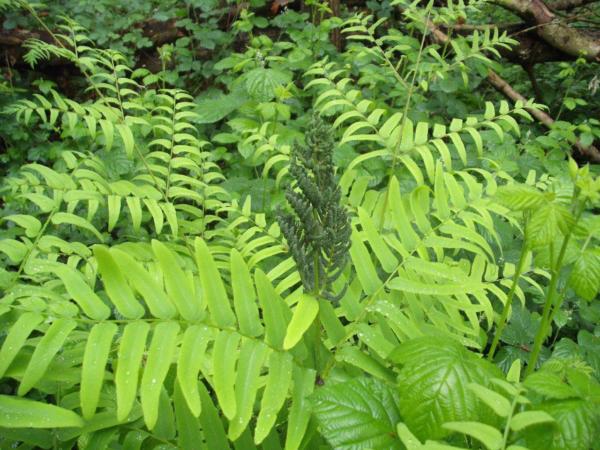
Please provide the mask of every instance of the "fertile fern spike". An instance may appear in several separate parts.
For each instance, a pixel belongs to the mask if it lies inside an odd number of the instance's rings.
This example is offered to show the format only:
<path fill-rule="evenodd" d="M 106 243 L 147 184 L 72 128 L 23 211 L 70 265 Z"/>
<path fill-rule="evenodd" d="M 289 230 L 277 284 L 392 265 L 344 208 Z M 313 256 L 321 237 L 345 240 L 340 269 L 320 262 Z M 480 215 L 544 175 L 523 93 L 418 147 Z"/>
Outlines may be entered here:
<path fill-rule="evenodd" d="M 351 231 L 348 213 L 340 204 L 341 193 L 336 181 L 332 156 L 334 147 L 331 129 L 315 114 L 311 121 L 306 137 L 306 145 L 295 145 L 292 151 L 289 172 L 296 183 L 286 191 L 286 197 L 294 213 L 278 212 L 278 220 L 282 231 L 288 243 L 290 251 L 297 265 L 305 290 L 333 301 L 339 299 L 332 293 L 332 284 L 342 271 L 347 261 Z"/>

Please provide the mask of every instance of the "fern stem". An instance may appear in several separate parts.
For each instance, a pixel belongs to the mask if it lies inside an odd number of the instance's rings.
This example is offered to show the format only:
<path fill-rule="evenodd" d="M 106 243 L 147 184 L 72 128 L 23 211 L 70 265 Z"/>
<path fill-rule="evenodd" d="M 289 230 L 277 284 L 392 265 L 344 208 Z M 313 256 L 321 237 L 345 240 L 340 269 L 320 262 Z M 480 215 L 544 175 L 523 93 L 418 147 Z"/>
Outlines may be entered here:
<path fill-rule="evenodd" d="M 44 222 L 40 230 L 31 246 L 27 251 L 23 259 L 20 264 L 15 278 L 15 282 L 18 280 L 24 269 L 31 255 L 36 248 L 40 240 L 44 235 L 46 229 L 50 223 L 53 216 L 57 212 L 62 199 L 58 199 L 54 208 L 50 212 L 47 218 Z"/>
<path fill-rule="evenodd" d="M 409 87 L 406 101 L 404 107 L 398 142 L 394 149 L 392 156 L 392 163 L 390 168 L 388 184 L 385 194 L 381 217 L 380 225 L 383 228 L 385 221 L 385 214 L 389 200 L 390 183 L 396 167 L 398 158 L 398 152 L 402 144 L 402 138 L 406 124 L 408 114 L 415 85 L 418 69 L 420 65 L 428 30 L 427 26 L 423 33 L 412 78 Z M 425 23 L 427 23 L 431 14 L 431 4 L 429 5 Z M 392 64 L 392 69 L 394 69 Z"/>
<path fill-rule="evenodd" d="M 171 176 L 172 166 L 173 154 L 175 143 L 174 139 L 176 122 L 175 118 L 176 112 L 176 104 L 177 106 L 175 95 L 173 92 L 173 111 L 171 125 L 171 131 L 170 152 L 170 156 L 168 164 L 166 182 L 166 186 L 164 196 L 165 194 L 165 199 L 168 199 L 171 182 Z"/>
<path fill-rule="evenodd" d="M 519 259 L 510 289 L 499 320 L 497 326 L 494 337 L 494 339 L 488 354 L 488 360 L 493 360 L 494 355 L 504 329 L 506 325 L 508 316 L 520 277 L 523 272 L 529 250 L 527 242 L 527 237 L 525 236 Z"/>
<path fill-rule="evenodd" d="M 505 428 L 503 434 L 503 442 L 501 450 L 505 450 L 507 448 L 509 435 L 510 435 L 511 425 L 512 419 L 514 415 L 516 407 L 518 403 L 519 395 L 516 395 L 513 399 L 511 406 L 511 409 L 506 421 Z"/>
<path fill-rule="evenodd" d="M 548 334 L 553 319 L 562 302 L 559 298 L 557 302 L 558 292 L 557 287 L 567 247 L 572 235 L 573 227 L 569 228 L 569 232 L 565 235 L 557 258 L 556 263 L 552 264 L 552 275 L 545 302 L 542 314 L 541 322 L 536 335 L 526 370 L 525 376 L 529 375 L 533 372 L 538 361 L 542 346 Z M 585 208 L 585 202 L 581 202 L 575 216 L 575 223 L 578 222 Z"/>

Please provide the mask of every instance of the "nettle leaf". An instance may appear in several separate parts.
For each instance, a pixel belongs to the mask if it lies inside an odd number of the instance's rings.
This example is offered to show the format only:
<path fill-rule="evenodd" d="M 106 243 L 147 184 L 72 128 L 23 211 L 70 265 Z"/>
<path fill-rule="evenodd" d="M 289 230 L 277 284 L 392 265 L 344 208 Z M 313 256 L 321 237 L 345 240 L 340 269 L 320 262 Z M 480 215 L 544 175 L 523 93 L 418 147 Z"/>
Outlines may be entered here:
<path fill-rule="evenodd" d="M 541 370 L 528 376 L 524 383 L 527 388 L 550 399 L 564 399 L 578 397 L 577 391 L 562 380 L 560 376 L 547 370 Z"/>
<path fill-rule="evenodd" d="M 251 97 L 260 102 L 267 102 L 271 100 L 275 97 L 275 92 L 277 87 L 288 84 L 291 80 L 290 74 L 279 70 L 266 68 L 257 68 L 252 70 L 245 75 L 246 80 L 245 85 L 248 93 Z"/>
<path fill-rule="evenodd" d="M 536 405 L 537 409 L 542 410 L 549 414 L 555 421 L 537 426 L 533 426 L 524 431 L 528 447 L 549 450 L 577 450 L 593 448 L 600 438 L 600 412 L 597 404 L 581 399 L 573 399 L 573 400 L 553 401 Z"/>
<path fill-rule="evenodd" d="M 522 210 L 534 208 L 538 208 L 546 202 L 547 195 L 531 186 L 523 184 L 513 184 L 498 188 L 496 195 L 498 201 L 513 210 Z"/>
<path fill-rule="evenodd" d="M 532 215 L 528 223 L 528 234 L 535 245 L 544 245 L 553 241 L 562 234 L 566 234 L 575 224 L 574 218 L 570 212 L 565 206 L 555 203 L 547 203 L 535 211 Z"/>
<path fill-rule="evenodd" d="M 350 450 L 355 449 L 398 449 L 402 448 L 396 434 L 396 424 L 400 421 L 399 402 L 399 395 L 397 391 L 386 384 L 376 379 L 363 377 L 346 382 L 324 387 L 315 392 L 311 397 L 314 412 L 320 425 L 320 431 L 333 448 Z"/>
<path fill-rule="evenodd" d="M 400 411 L 408 427 L 421 439 L 437 439 L 448 433 L 443 427 L 443 423 L 457 421 L 475 421 L 479 419 L 481 404 L 476 395 L 469 387 L 470 382 L 485 386 L 491 378 L 501 378 L 500 371 L 494 366 L 456 342 L 443 337 L 425 337 L 408 341 L 400 346 L 393 356 L 394 361 L 403 365 L 398 377 L 400 397 Z"/>
<path fill-rule="evenodd" d="M 209 124 L 218 122 L 247 102 L 248 98 L 245 92 L 241 89 L 237 89 L 230 93 L 226 94 L 220 92 L 216 95 L 204 96 L 200 97 L 196 102 L 197 106 L 194 110 L 198 116 L 192 119 L 195 123 L 204 124 Z"/>
<path fill-rule="evenodd" d="M 574 290 L 576 294 L 586 300 L 591 300 L 595 298 L 600 288 L 600 250 L 596 248 L 592 249 L 587 249 L 580 253 L 574 264 L 569 281 L 569 286 Z"/>

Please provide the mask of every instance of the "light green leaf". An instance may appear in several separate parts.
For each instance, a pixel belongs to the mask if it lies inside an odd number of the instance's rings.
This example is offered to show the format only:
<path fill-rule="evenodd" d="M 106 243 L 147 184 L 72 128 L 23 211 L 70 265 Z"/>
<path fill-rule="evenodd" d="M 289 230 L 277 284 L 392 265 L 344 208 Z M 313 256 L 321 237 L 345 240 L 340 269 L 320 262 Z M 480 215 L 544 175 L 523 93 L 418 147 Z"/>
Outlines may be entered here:
<path fill-rule="evenodd" d="M 117 420 L 124 421 L 130 412 L 137 393 L 138 377 L 146 342 L 147 335 L 150 327 L 147 322 L 140 321 L 128 324 L 125 328 L 121 340 L 118 353 L 117 366 L 115 377 L 117 404 Z"/>
<path fill-rule="evenodd" d="M 104 377 L 105 368 L 110 350 L 113 338 L 117 331 L 117 327 L 114 323 L 108 322 L 102 322 L 93 327 L 87 339 L 82 365 L 81 374 L 80 396 L 82 413 L 85 419 L 90 419 L 94 414 L 97 406 Z"/>
<path fill-rule="evenodd" d="M 111 253 L 106 247 L 98 246 L 94 246 L 93 251 L 98 265 L 98 269 L 103 281 L 106 292 L 113 303 L 121 315 L 128 319 L 137 319 L 143 316 L 145 311 L 143 307 L 137 300 L 134 295 L 117 263 L 114 259 Z"/>
<path fill-rule="evenodd" d="M 496 392 L 477 384 L 469 384 L 468 388 L 477 395 L 478 398 L 492 409 L 495 413 L 504 418 L 508 417 L 512 409 L 510 401 L 506 398 Z"/>
<path fill-rule="evenodd" d="M 275 290 L 265 274 L 258 268 L 255 274 L 255 281 L 259 300 L 261 307 L 266 330 L 265 341 L 268 345 L 277 348 L 282 348 L 287 326 L 291 317 L 291 313 L 289 308 Z"/>
<path fill-rule="evenodd" d="M 443 425 L 444 428 L 450 430 L 459 432 L 475 438 L 484 444 L 488 450 L 498 450 L 502 447 L 503 439 L 502 434 L 496 429 L 488 425 L 477 422 L 448 422 Z"/>
<path fill-rule="evenodd" d="M 519 413 L 512 417 L 510 424 L 511 429 L 514 431 L 519 431 L 530 426 L 539 424 L 543 423 L 554 422 L 554 418 L 547 413 L 543 411 L 525 411 Z"/>
<path fill-rule="evenodd" d="M 316 372 L 312 369 L 302 368 L 295 366 L 293 370 L 293 377 L 292 400 L 288 421 L 285 445 L 284 450 L 297 450 L 299 447 L 305 434 L 312 412 L 309 403 L 308 397 L 313 391 L 315 383 Z"/>
<path fill-rule="evenodd" d="M 569 285 L 575 292 L 578 295 L 584 299 L 590 301 L 594 299 L 600 289 L 600 250 L 594 248 L 592 249 L 587 249 L 580 253 L 573 266 L 569 280 Z"/>
<path fill-rule="evenodd" d="M 263 329 L 260 321 L 256 295 L 248 267 L 238 250 L 232 249 L 230 255 L 230 264 L 231 282 L 233 293 L 234 307 L 239 323 L 241 333 L 248 336 L 256 337 L 262 335 Z"/>
<path fill-rule="evenodd" d="M 56 212 L 51 218 L 51 222 L 56 225 L 66 224 L 90 231 L 97 237 L 100 242 L 103 242 L 103 237 L 95 227 L 89 222 L 83 218 L 70 213 L 60 212 Z"/>
<path fill-rule="evenodd" d="M 201 412 L 201 405 L 198 390 L 198 376 L 208 343 L 211 337 L 208 328 L 197 325 L 191 325 L 185 332 L 179 353 L 177 369 L 177 378 L 190 411 L 197 418 Z"/>
<path fill-rule="evenodd" d="M 134 140 L 133 134 L 131 130 L 127 125 L 121 124 L 117 124 L 116 126 L 119 133 L 122 139 L 125 151 L 128 157 L 130 158 L 133 156 L 134 146 L 135 145 Z"/>
<path fill-rule="evenodd" d="M 185 320 L 192 321 L 197 320 L 202 313 L 202 306 L 198 297 L 194 291 L 194 286 L 190 283 L 188 278 L 180 267 L 180 265 L 172 251 L 168 249 L 165 245 L 156 240 L 152 240 L 152 250 L 158 261 L 162 270 L 167 293 L 177 308 L 180 314 Z"/>
<path fill-rule="evenodd" d="M 198 237 L 195 241 L 195 253 L 204 299 L 206 300 L 211 317 L 216 325 L 222 328 L 233 327 L 236 321 L 223 283 L 215 262 L 206 243 Z"/>
<path fill-rule="evenodd" d="M 522 210 L 539 208 L 541 206 L 547 201 L 544 193 L 531 186 L 523 184 L 512 184 L 498 188 L 496 195 L 498 201 L 513 210 Z"/>
<path fill-rule="evenodd" d="M 364 292 L 368 295 L 374 294 L 382 285 L 382 283 L 378 276 L 374 265 L 366 247 L 355 230 L 354 230 L 351 237 L 352 244 L 349 252 L 357 274 L 362 286 Z"/>
<path fill-rule="evenodd" d="M 17 392 L 19 396 L 25 395 L 42 379 L 54 357 L 62 347 L 69 334 L 76 328 L 76 322 L 72 320 L 64 318 L 59 318 L 52 323 L 39 342 L 36 347 L 24 373 Z"/>
<path fill-rule="evenodd" d="M 42 225 L 40 221 L 36 218 L 32 216 L 21 214 L 14 214 L 3 217 L 1 220 L 4 221 L 11 221 L 15 223 L 19 226 L 23 228 L 27 237 L 33 238 L 37 236 L 41 229 Z"/>
<path fill-rule="evenodd" d="M 107 151 L 110 151 L 112 147 L 114 139 L 114 126 L 111 121 L 103 119 L 99 121 L 104 137 L 105 141 L 105 147 Z"/>
<path fill-rule="evenodd" d="M 288 325 L 283 345 L 283 350 L 288 350 L 294 347 L 302 337 L 306 331 L 314 321 L 319 311 L 319 304 L 316 298 L 307 294 L 303 294 L 300 299 L 293 313 L 292 319 Z"/>
<path fill-rule="evenodd" d="M 238 347 L 241 336 L 237 333 L 229 331 L 222 331 L 218 335 L 215 341 L 213 351 L 213 382 L 216 395 L 224 415 L 231 421 L 237 412 L 237 406 L 235 394 L 235 383 L 236 373 L 235 366 L 239 352 Z"/>
<path fill-rule="evenodd" d="M 288 390 L 292 379 L 292 357 L 290 353 L 272 352 L 269 359 L 269 370 L 261 402 L 255 429 L 255 436 L 254 441 L 257 445 L 261 443 L 269 433 L 274 425 L 279 411 L 283 405 L 288 394 Z"/>
<path fill-rule="evenodd" d="M 574 225 L 574 219 L 571 213 L 565 206 L 555 203 L 547 203 L 534 211 L 528 223 L 528 235 L 536 245 L 544 245 L 549 243 L 560 237 L 561 233 L 566 234 Z"/>
<path fill-rule="evenodd" d="M 44 317 L 32 312 L 26 312 L 21 314 L 15 323 L 10 328 L 10 330 L 6 336 L 0 350 L 0 378 L 2 378 L 4 374 L 25 343 L 28 337 L 31 333 L 42 321 Z"/>
<path fill-rule="evenodd" d="M 174 322 L 161 322 L 155 327 L 151 343 L 149 349 L 146 363 L 140 386 L 140 397 L 145 423 L 148 429 L 153 429 L 158 418 L 159 412 L 159 399 L 163 383 L 169 369 L 173 361 L 173 356 L 175 351 L 176 339 L 180 328 L 178 323 Z"/>
<path fill-rule="evenodd" d="M 235 383 L 235 391 L 237 408 L 235 417 L 231 420 L 228 432 L 229 439 L 233 441 L 237 440 L 241 434 L 246 428 L 251 418 L 258 388 L 260 372 L 268 350 L 264 344 L 249 339 L 245 339 L 241 346 L 236 378 Z"/>
<path fill-rule="evenodd" d="M 134 289 L 139 293 L 148 307 L 152 316 L 162 319 L 169 319 L 176 315 L 176 309 L 164 292 L 162 288 L 157 282 L 143 267 L 124 251 L 114 248 L 110 250 L 121 272 L 126 278 Z"/>
<path fill-rule="evenodd" d="M 84 423 L 82 419 L 74 412 L 57 406 L 27 399 L 4 395 L 0 395 L 0 427 L 9 428 L 53 428 L 76 427 L 82 427 Z"/>

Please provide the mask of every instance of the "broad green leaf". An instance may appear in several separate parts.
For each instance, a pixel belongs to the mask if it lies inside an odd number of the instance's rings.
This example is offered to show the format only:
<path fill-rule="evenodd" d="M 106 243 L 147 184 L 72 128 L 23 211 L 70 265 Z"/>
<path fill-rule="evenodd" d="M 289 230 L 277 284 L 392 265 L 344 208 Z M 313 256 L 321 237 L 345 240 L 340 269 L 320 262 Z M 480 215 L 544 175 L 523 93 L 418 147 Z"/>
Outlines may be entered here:
<path fill-rule="evenodd" d="M 247 265 L 238 251 L 232 248 L 230 255 L 231 282 L 233 293 L 234 307 L 239 323 L 241 333 L 248 336 L 256 337 L 262 335 L 263 331 L 259 315 L 257 299 L 252 279 Z"/>
<path fill-rule="evenodd" d="M 211 337 L 208 328 L 197 325 L 191 325 L 185 332 L 179 353 L 177 369 L 177 378 L 188 407 L 192 414 L 197 418 L 201 412 L 201 405 L 198 390 L 198 376 L 208 343 Z"/>
<path fill-rule="evenodd" d="M 112 340 L 117 331 L 117 327 L 114 323 L 108 322 L 102 322 L 93 327 L 88 336 L 83 359 L 81 374 L 80 396 L 82 413 L 85 419 L 89 419 L 94 415 L 97 406 L 104 377 L 105 369 L 111 347 Z"/>
<path fill-rule="evenodd" d="M 544 193 L 531 186 L 523 184 L 512 184 L 498 188 L 496 195 L 498 201 L 513 210 L 522 210 L 539 208 L 541 206 L 546 202 L 546 197 Z"/>
<path fill-rule="evenodd" d="M 260 372 L 267 353 L 267 348 L 264 344 L 249 339 L 245 339 L 241 346 L 235 383 L 236 406 L 236 415 L 230 422 L 230 426 L 228 432 L 229 439 L 233 441 L 237 440 L 241 434 L 246 428 L 251 418 L 258 388 Z"/>
<path fill-rule="evenodd" d="M 255 429 L 255 435 L 254 442 L 259 445 L 270 432 L 277 418 L 277 414 L 282 407 L 287 396 L 292 377 L 292 354 L 273 351 L 269 358 L 269 372 L 267 377 L 265 390 L 262 397 Z"/>
<path fill-rule="evenodd" d="M 294 347 L 299 341 L 315 319 L 319 310 L 319 303 L 316 298 L 308 294 L 302 294 L 294 311 L 290 322 L 288 325 L 283 345 L 283 350 L 288 350 Z"/>
<path fill-rule="evenodd" d="M 512 417 L 510 422 L 510 426 L 513 431 L 519 431 L 530 426 L 550 422 L 554 422 L 554 418 L 547 413 L 543 411 L 525 411 L 517 414 Z"/>
<path fill-rule="evenodd" d="M 192 321 L 197 320 L 200 316 L 202 312 L 201 305 L 188 278 L 180 267 L 180 265 L 172 251 L 168 249 L 165 245 L 156 240 L 152 240 L 152 250 L 158 261 L 162 270 L 167 293 L 177 308 L 180 314 L 185 320 Z"/>
<path fill-rule="evenodd" d="M 394 354 L 393 361 L 403 366 L 398 375 L 400 399 L 400 411 L 405 423 L 420 440 L 441 438 L 445 433 L 442 425 L 447 422 L 456 421 L 470 421 L 478 419 L 481 404 L 475 394 L 467 387 L 471 382 L 485 386 L 491 378 L 502 378 L 499 370 L 491 364 L 468 350 L 457 342 L 444 337 L 422 337 L 402 343 Z"/>
<path fill-rule="evenodd" d="M 498 450 L 502 447 L 503 441 L 503 436 L 498 430 L 489 425 L 477 422 L 448 422 L 443 425 L 444 428 L 450 430 L 462 433 L 472 437 L 483 443 L 488 450 Z"/>
<path fill-rule="evenodd" d="M 84 422 L 75 412 L 50 404 L 12 396 L 0 395 L 0 427 L 11 428 L 52 428 L 79 427 L 83 426 Z"/>
<path fill-rule="evenodd" d="M 74 320 L 63 318 L 59 318 L 52 323 L 36 346 L 32 356 L 23 375 L 17 392 L 19 396 L 25 395 L 42 379 L 54 357 L 62 347 L 69 334 L 78 326 Z"/>
<path fill-rule="evenodd" d="M 137 319 L 143 316 L 145 311 L 143 307 L 136 299 L 117 263 L 114 259 L 111 253 L 106 247 L 98 246 L 94 246 L 94 255 L 98 264 L 98 269 L 102 278 L 106 292 L 112 302 L 123 317 L 130 319 Z"/>
<path fill-rule="evenodd" d="M 177 336 L 180 328 L 178 323 L 174 322 L 161 322 L 154 329 L 151 343 L 148 352 L 147 359 L 140 386 L 140 395 L 141 403 L 144 415 L 144 420 L 148 429 L 153 429 L 159 416 L 159 398 L 164 380 L 172 363 L 175 350 Z"/>
<path fill-rule="evenodd" d="M 365 448 L 377 450 L 399 449 L 403 448 L 395 435 L 396 425 L 401 419 L 398 406 L 399 396 L 397 391 L 383 382 L 373 378 L 360 377 L 346 382 L 328 385 L 317 390 L 310 398 L 314 413 L 319 423 L 321 432 L 333 449 L 354 449 Z"/>
<path fill-rule="evenodd" d="M 561 233 L 566 234 L 574 225 L 574 218 L 568 209 L 562 205 L 554 203 L 548 203 L 535 210 L 532 214 L 528 222 L 528 227 L 527 232 L 535 245 L 545 245 L 561 237 Z"/>
<path fill-rule="evenodd" d="M 236 414 L 237 410 L 237 406 L 235 394 L 235 383 L 236 373 L 235 366 L 239 352 L 238 347 L 241 336 L 237 333 L 229 331 L 221 331 L 215 340 L 213 351 L 213 382 L 215 392 L 224 415 L 231 421 Z"/>
<path fill-rule="evenodd" d="M 222 280 L 214 260 L 206 243 L 198 237 L 195 241 L 195 253 L 203 294 L 208 306 L 211 317 L 215 324 L 220 327 L 225 328 L 234 326 L 235 322 L 235 316 L 233 312 Z"/>
<path fill-rule="evenodd" d="M 10 328 L 10 330 L 6 336 L 0 350 L 0 377 L 1 379 L 8 368 L 22 348 L 31 332 L 42 322 L 43 318 L 42 316 L 32 312 L 24 312 Z"/>
<path fill-rule="evenodd" d="M 525 387 L 537 393 L 549 398 L 556 399 L 564 399 L 578 397 L 577 391 L 572 387 L 565 383 L 559 375 L 546 370 L 540 370 L 529 375 L 524 382 Z"/>
<path fill-rule="evenodd" d="M 584 399 L 575 399 L 571 400 L 555 401 L 535 405 L 537 409 L 544 411 L 554 418 L 555 423 L 542 424 L 523 430 L 527 443 L 527 447 L 554 450 L 578 450 L 592 448 L 598 441 L 599 436 L 598 423 L 598 410 L 596 405 Z"/>
<path fill-rule="evenodd" d="M 138 380 L 138 376 L 146 344 L 146 339 L 150 328 L 147 322 L 140 321 L 128 324 L 125 328 L 121 339 L 118 353 L 117 366 L 115 377 L 117 404 L 117 420 L 124 421 L 131 411 L 137 392 Z"/>
<path fill-rule="evenodd" d="M 276 88 L 287 84 L 291 81 L 291 77 L 289 73 L 274 69 L 261 67 L 251 70 L 245 74 L 245 83 L 248 94 L 253 98 L 260 102 L 267 102 L 271 100 L 275 97 Z"/>
<path fill-rule="evenodd" d="M 600 250 L 596 248 L 592 249 L 587 249 L 580 253 L 573 266 L 569 280 L 569 285 L 575 292 L 578 295 L 584 299 L 590 301 L 594 299 L 600 289 Z"/>

